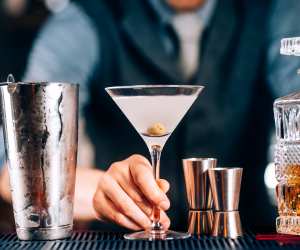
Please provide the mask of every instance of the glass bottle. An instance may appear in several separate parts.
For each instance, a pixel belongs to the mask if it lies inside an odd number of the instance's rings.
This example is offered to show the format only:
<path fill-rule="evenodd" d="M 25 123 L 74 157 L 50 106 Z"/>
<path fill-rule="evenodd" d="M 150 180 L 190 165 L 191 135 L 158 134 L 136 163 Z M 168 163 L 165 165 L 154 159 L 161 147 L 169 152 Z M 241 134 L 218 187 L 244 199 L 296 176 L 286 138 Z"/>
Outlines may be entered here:
<path fill-rule="evenodd" d="M 296 92 L 284 97 L 276 99 L 274 103 L 274 111 L 276 131 L 276 139 L 277 141 L 275 149 L 275 164 L 276 178 L 278 183 L 276 190 L 279 217 L 276 220 L 276 228 L 278 233 L 291 234 L 300 235 L 300 92 Z M 281 54 L 288 55 L 293 55 L 300 56 L 300 37 L 298 38 L 286 38 L 281 40 Z"/>

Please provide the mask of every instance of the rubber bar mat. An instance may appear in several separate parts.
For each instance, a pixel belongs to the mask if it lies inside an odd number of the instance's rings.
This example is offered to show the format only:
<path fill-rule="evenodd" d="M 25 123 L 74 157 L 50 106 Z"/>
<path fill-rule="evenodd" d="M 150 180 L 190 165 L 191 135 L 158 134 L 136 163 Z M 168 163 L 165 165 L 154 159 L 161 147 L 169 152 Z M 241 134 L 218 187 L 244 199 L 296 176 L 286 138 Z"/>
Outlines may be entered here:
<path fill-rule="evenodd" d="M 8 249 L 6 250 L 15 249 L 29 250 L 38 249 L 51 249 L 55 250 L 68 249 L 77 250 L 88 249 L 111 250 L 117 250 L 121 249 L 132 250 L 156 250 L 154 249 L 163 250 L 183 250 L 206 249 L 214 250 L 219 249 L 227 250 L 232 249 L 236 250 L 243 249 L 260 249 L 264 250 L 271 249 L 300 249 L 300 245 L 283 245 L 275 241 L 259 241 L 255 239 L 255 235 L 251 233 L 247 233 L 243 237 L 236 239 L 229 239 L 209 237 L 205 236 L 201 237 L 192 237 L 188 239 L 182 240 L 158 241 L 128 241 L 123 239 L 122 234 L 97 232 L 74 232 L 71 238 L 65 240 L 49 241 L 19 241 L 15 234 L 0 234 L 0 249 Z"/>

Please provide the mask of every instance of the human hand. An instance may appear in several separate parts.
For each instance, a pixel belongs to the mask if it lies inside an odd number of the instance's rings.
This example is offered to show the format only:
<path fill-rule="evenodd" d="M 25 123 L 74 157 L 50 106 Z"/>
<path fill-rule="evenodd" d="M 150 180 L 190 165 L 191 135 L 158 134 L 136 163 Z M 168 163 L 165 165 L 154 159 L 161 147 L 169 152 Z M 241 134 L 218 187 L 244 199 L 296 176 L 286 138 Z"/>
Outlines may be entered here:
<path fill-rule="evenodd" d="M 133 155 L 123 161 L 113 163 L 107 171 L 102 174 L 99 180 L 98 185 L 93 201 L 94 208 L 99 219 L 104 220 L 108 220 L 133 230 L 146 229 L 151 227 L 151 218 L 153 206 L 158 206 L 161 210 L 161 221 L 162 225 L 166 230 L 170 225 L 170 221 L 165 212 L 170 206 L 170 202 L 165 193 L 169 190 L 169 183 L 165 180 L 161 179 L 157 181 L 154 179 L 152 167 L 147 159 L 140 155 Z"/>

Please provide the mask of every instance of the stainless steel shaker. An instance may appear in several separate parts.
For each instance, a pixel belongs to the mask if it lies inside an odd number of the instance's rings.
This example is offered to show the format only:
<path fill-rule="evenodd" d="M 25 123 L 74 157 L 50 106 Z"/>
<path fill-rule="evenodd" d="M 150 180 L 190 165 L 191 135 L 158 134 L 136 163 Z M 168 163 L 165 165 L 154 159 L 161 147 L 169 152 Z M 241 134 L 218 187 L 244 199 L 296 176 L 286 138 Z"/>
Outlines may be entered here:
<path fill-rule="evenodd" d="M 78 110 L 78 91 L 79 87 L 77 84 L 40 82 L 34 83 L 26 82 L 10 82 L 1 84 L 2 114 L 4 135 L 12 195 L 13 208 L 17 234 L 20 240 L 50 240 L 66 238 L 71 235 L 73 224 L 73 202 L 75 183 L 75 176 L 77 156 Z"/>
<path fill-rule="evenodd" d="M 209 235 L 211 232 L 213 223 L 212 196 L 208 174 L 208 170 L 216 167 L 217 163 L 217 159 L 213 158 L 191 158 L 182 160 L 184 173 L 186 190 L 189 206 L 188 230 L 190 234 L 205 235 Z"/>

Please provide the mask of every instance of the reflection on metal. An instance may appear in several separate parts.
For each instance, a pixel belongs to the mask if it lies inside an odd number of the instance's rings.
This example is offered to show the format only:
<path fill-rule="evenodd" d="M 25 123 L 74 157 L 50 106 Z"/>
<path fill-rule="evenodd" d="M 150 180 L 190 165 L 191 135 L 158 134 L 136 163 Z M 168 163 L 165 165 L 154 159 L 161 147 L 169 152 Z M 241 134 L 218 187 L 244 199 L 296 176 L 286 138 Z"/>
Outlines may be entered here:
<path fill-rule="evenodd" d="M 211 168 L 215 168 L 217 164 L 217 160 L 213 158 L 192 158 L 188 159 L 183 159 L 183 166 L 185 181 L 187 195 L 189 204 L 189 208 L 195 210 L 206 210 L 212 208 L 212 199 L 210 185 L 207 171 Z"/>
<path fill-rule="evenodd" d="M 242 176 L 242 168 L 217 168 L 213 169 L 208 170 L 211 186 L 213 198 L 214 206 L 216 211 L 233 211 L 238 210 L 240 191 Z"/>
<path fill-rule="evenodd" d="M 229 238 L 235 238 L 239 237 L 243 235 L 241 222 L 240 219 L 239 212 L 237 211 L 231 211 L 229 212 L 215 212 L 214 215 L 214 221 L 211 235 L 216 237 L 219 236 Z"/>
<path fill-rule="evenodd" d="M 78 85 L 63 83 L 19 83 L 11 82 L 0 87 L 2 102 L 2 109 L 5 143 L 8 162 L 14 212 L 17 233 L 20 239 L 27 240 L 36 239 L 40 240 L 65 238 L 71 234 L 73 221 L 73 202 L 75 179 L 75 172 L 77 152 L 78 102 Z"/>
<path fill-rule="evenodd" d="M 239 202 L 240 191 L 242 176 L 243 168 L 215 168 L 208 170 L 211 185 L 214 207 L 216 211 L 214 214 L 214 220 L 212 232 L 212 236 L 219 236 L 231 238 L 235 238 L 243 235 L 241 223 L 239 214 L 238 210 Z"/>
<path fill-rule="evenodd" d="M 213 216 L 212 211 L 212 198 L 210 184 L 208 174 L 208 169 L 216 167 L 217 163 L 217 159 L 213 158 L 190 158 L 188 159 L 183 159 L 183 166 L 185 181 L 186 190 L 189 206 L 190 212 L 189 210 L 188 229 L 189 233 L 194 234 L 202 235 L 203 234 L 210 234 L 212 227 Z"/>
<path fill-rule="evenodd" d="M 213 210 L 201 211 L 190 210 L 189 212 L 188 225 L 188 232 L 192 234 L 203 235 L 210 235 L 211 231 L 212 233 L 213 219 Z"/>

